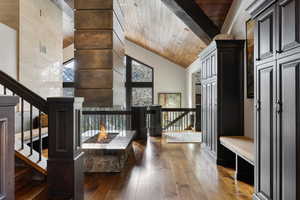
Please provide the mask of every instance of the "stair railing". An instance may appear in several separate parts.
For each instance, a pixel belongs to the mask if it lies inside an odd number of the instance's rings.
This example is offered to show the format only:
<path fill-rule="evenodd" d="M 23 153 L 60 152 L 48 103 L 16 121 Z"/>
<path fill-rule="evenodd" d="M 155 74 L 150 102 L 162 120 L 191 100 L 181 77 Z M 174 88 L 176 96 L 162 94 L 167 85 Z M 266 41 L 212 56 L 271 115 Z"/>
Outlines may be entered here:
<path fill-rule="evenodd" d="M 15 135 L 15 152 L 21 159 L 40 172 L 48 176 L 47 179 L 48 184 L 49 198 L 70 199 L 79 200 L 83 199 L 83 189 L 84 185 L 83 178 L 83 164 L 80 135 L 81 125 L 81 114 L 83 98 L 63 97 L 57 97 L 44 99 L 8 75 L 4 72 L 0 70 L 0 89 L 3 95 L 16 96 L 20 99 L 16 109 L 17 113 L 19 110 L 21 117 L 20 121 L 21 133 Z M 41 115 L 45 113 L 48 117 L 48 130 L 46 130 L 48 134 L 48 160 L 42 155 L 43 145 L 43 133 L 41 125 Z M 25 110 L 29 108 L 29 130 L 25 132 Z M 37 125 L 37 129 L 33 128 L 34 114 L 38 116 Z M 1 176 L 1 170 L 0 168 L 0 178 Z M 37 142 L 37 148 L 35 147 Z M 1 192 L 0 197 L 1 200 Z"/>
<path fill-rule="evenodd" d="M 37 126 L 38 130 L 34 132 L 34 116 L 36 112 L 39 120 L 42 114 L 48 114 L 47 101 L 32 91 L 21 84 L 13 78 L 8 75 L 2 71 L 0 71 L 0 84 L 3 88 L 3 95 L 9 95 L 18 96 L 20 101 L 17 107 L 20 113 L 20 132 L 18 135 L 19 141 L 15 141 L 15 150 L 19 151 L 24 150 L 23 153 L 28 155 L 28 157 L 38 157 L 34 159 L 37 162 L 42 162 L 43 158 L 42 154 L 43 148 L 42 144 L 43 142 L 42 136 L 42 132 L 40 120 L 37 121 Z M 25 122 L 24 118 L 25 118 L 26 109 L 29 109 L 29 129 L 27 132 L 25 129 Z M 36 151 L 34 149 L 34 143 L 38 143 Z M 29 143 L 29 149 L 25 147 Z"/>

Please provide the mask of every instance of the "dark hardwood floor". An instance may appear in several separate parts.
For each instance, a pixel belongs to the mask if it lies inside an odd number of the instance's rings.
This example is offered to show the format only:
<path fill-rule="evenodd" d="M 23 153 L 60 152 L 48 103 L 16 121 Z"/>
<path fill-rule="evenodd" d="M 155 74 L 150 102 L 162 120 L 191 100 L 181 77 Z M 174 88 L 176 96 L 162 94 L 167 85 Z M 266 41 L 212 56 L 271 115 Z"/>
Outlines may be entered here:
<path fill-rule="evenodd" d="M 147 144 L 134 143 L 135 159 L 131 158 L 128 166 L 125 171 L 119 174 L 90 174 L 86 176 L 85 187 L 85 200 L 180 200 L 232 200 L 239 199 L 243 200 L 252 199 L 253 187 L 245 183 L 233 180 L 234 170 L 225 168 L 215 165 L 206 152 L 201 149 L 201 144 L 168 144 L 159 139 L 151 138 Z"/>

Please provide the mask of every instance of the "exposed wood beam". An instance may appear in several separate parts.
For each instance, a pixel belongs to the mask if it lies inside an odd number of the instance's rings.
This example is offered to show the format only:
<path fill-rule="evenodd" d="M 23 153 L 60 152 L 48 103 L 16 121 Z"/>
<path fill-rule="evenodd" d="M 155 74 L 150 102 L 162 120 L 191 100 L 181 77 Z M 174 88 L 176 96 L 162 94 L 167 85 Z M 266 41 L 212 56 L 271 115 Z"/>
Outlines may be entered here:
<path fill-rule="evenodd" d="M 166 6 L 190 28 L 201 40 L 207 44 L 209 44 L 214 37 L 221 32 L 219 29 L 210 19 L 204 12 L 194 1 L 194 0 L 161 0 Z"/>

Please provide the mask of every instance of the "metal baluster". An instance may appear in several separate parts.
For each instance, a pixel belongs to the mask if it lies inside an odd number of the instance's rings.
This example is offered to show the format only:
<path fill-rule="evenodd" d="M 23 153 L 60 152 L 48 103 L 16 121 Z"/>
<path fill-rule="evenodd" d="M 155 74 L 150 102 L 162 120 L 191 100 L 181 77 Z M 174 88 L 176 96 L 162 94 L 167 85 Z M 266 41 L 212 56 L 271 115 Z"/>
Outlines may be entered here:
<path fill-rule="evenodd" d="M 32 125 L 33 127 L 33 123 L 32 119 L 33 115 L 32 111 L 33 113 L 33 107 L 31 103 L 30 106 L 30 157 L 33 153 L 33 129 Z"/>
<path fill-rule="evenodd" d="M 21 149 L 24 149 L 24 100 L 22 97 L 21 102 Z"/>
<path fill-rule="evenodd" d="M 189 122 L 188 117 L 189 119 L 189 112 L 186 116 L 186 121 L 187 125 L 186 128 L 189 127 Z"/>
<path fill-rule="evenodd" d="M 41 112 L 39 109 L 39 118 L 38 122 L 39 130 L 39 161 L 43 160 L 42 159 L 42 149 L 43 151 L 42 145 L 42 141 L 41 126 L 42 126 L 41 119 Z"/>

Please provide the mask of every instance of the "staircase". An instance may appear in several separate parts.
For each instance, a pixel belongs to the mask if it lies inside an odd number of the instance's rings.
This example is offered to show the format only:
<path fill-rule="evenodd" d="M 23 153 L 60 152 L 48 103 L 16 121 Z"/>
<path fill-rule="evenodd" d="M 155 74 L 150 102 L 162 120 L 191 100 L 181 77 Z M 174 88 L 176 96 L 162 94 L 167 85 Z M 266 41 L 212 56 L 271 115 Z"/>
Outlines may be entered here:
<path fill-rule="evenodd" d="M 14 199 L 13 190 L 17 199 L 23 200 L 62 199 L 70 199 L 79 200 L 83 199 L 83 171 L 82 167 L 83 163 L 81 145 L 80 139 L 81 135 L 80 129 L 81 123 L 81 113 L 83 98 L 59 97 L 44 99 L 2 71 L 0 69 L 0 111 L 0 150 L 0 188 L 4 188 L 4 191 L 0 190 L 0 199 Z M 23 165 L 16 165 L 15 172 L 12 167 L 14 158 L 12 157 L 15 149 L 15 156 Z M 49 116 L 49 125 L 43 126 L 41 122 L 42 116 Z M 20 120 L 15 120 L 15 114 L 20 115 Z M 15 124 L 21 129 L 16 134 Z M 15 188 L 13 185 L 13 174 L 15 174 Z M 8 97 L 6 96 L 15 96 L 19 98 Z M 36 120 L 36 126 L 33 125 Z"/>
<path fill-rule="evenodd" d="M 35 176 L 35 172 L 34 172 L 31 167 L 25 165 L 23 166 L 16 166 L 15 169 L 15 190 L 16 200 L 46 200 L 48 191 L 47 189 L 47 185 L 45 180 L 33 180 L 31 179 Z"/>
<path fill-rule="evenodd" d="M 38 117 L 40 119 L 41 114 L 43 113 L 47 114 L 47 101 L 32 91 L 25 87 L 17 81 L 2 71 L 0 71 L 0 83 L 3 87 L 3 95 L 8 95 L 17 96 L 21 99 L 17 107 L 17 112 L 20 112 L 21 119 L 20 122 L 21 132 L 16 134 L 15 135 L 15 147 L 16 157 L 22 160 L 34 169 L 43 174 L 47 176 L 47 159 L 42 154 L 43 147 L 42 145 L 43 141 L 42 135 L 47 134 L 47 129 L 42 130 L 40 124 L 40 120 L 38 126 L 40 127 L 37 129 L 33 129 L 33 125 L 34 117 Z M 29 121 L 30 125 L 29 130 L 24 130 L 24 118 L 25 112 L 29 112 L 30 117 Z M 37 149 L 34 149 L 34 142 L 39 144 Z M 34 116 L 34 113 L 38 113 L 38 116 Z"/>

